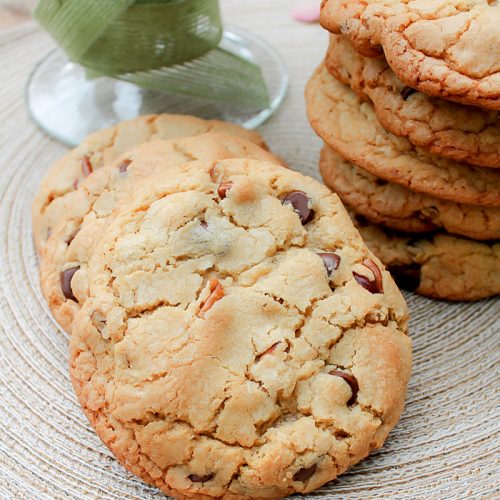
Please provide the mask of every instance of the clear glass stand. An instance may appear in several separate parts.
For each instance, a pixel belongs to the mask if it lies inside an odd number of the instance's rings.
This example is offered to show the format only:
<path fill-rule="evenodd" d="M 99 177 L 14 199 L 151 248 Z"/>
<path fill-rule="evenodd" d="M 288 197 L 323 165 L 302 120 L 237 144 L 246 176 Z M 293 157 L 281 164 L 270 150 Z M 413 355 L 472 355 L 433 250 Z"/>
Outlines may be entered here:
<path fill-rule="evenodd" d="M 55 49 L 39 62 L 30 76 L 26 90 L 27 105 L 33 120 L 50 136 L 67 145 L 74 146 L 80 143 L 85 136 L 95 131 L 112 125 L 119 121 L 130 119 L 143 114 L 170 113 L 188 114 L 208 119 L 219 119 L 235 122 L 247 128 L 255 128 L 269 118 L 283 100 L 288 84 L 288 70 L 280 54 L 271 46 L 259 37 L 241 29 L 232 27 L 225 31 L 220 46 L 259 65 L 269 90 L 271 106 L 261 109 L 230 105 L 224 102 L 142 89 L 133 84 L 104 77 L 89 81 L 82 66 L 70 62 L 60 49 Z"/>

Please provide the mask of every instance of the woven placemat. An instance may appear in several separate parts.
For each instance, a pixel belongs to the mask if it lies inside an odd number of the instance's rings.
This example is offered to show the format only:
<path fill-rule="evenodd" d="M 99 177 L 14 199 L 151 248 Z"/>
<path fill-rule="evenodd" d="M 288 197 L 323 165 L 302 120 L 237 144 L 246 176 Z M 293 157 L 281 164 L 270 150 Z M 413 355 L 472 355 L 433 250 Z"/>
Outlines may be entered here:
<path fill-rule="evenodd" d="M 94 434 L 78 406 L 70 384 L 67 368 L 67 338 L 51 317 L 40 292 L 36 257 L 31 237 L 30 205 L 40 179 L 48 166 L 66 150 L 38 131 L 27 116 L 23 98 L 24 84 L 33 66 L 53 45 L 33 24 L 0 35 L 0 498 L 162 498 L 162 494 L 124 471 Z M 412 315 L 411 334 L 414 344 L 414 368 L 405 413 L 386 446 L 339 479 L 314 493 L 308 498 L 463 498 L 467 496 L 491 498 L 499 495 L 500 474 L 498 468 L 500 430 L 498 406 L 498 388 L 500 384 L 498 343 L 500 302 L 495 300 L 455 304 L 433 301 L 407 294 Z M 273 149 L 295 168 L 317 177 L 317 162 L 320 145 L 307 124 L 302 93 L 305 81 L 326 50 L 326 35 L 319 27 L 294 23 L 288 15 L 292 2 L 275 0 L 257 9 L 254 2 L 241 2 L 226 0 L 222 5 L 228 21 L 259 33 L 277 47 L 289 62 L 292 84 L 283 107 L 261 130 Z"/>

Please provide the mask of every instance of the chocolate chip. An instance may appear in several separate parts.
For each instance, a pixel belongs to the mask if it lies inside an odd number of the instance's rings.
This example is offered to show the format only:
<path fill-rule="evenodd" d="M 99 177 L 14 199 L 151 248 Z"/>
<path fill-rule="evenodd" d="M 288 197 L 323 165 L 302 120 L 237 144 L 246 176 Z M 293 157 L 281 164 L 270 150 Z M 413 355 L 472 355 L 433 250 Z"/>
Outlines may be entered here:
<path fill-rule="evenodd" d="M 317 255 L 322 259 L 326 269 L 328 277 L 332 275 L 333 271 L 337 270 L 341 260 L 341 257 L 334 253 L 318 253 Z"/>
<path fill-rule="evenodd" d="M 87 155 L 82 158 L 81 168 L 83 176 L 86 177 L 92 173 L 93 169 L 90 161 Z"/>
<path fill-rule="evenodd" d="M 293 479 L 295 481 L 299 481 L 304 482 L 311 478 L 313 476 L 317 469 L 317 464 L 313 464 L 313 465 L 307 468 L 303 468 L 299 470 L 294 474 Z"/>
<path fill-rule="evenodd" d="M 405 101 L 413 94 L 417 92 L 417 90 L 407 86 L 406 86 L 402 89 L 401 94 L 401 95 L 404 101 Z"/>
<path fill-rule="evenodd" d="M 369 278 L 354 271 L 352 273 L 356 281 L 367 290 L 372 293 L 383 293 L 383 281 L 381 272 L 377 265 L 372 261 L 374 260 L 368 258 L 363 260 L 363 265 L 372 271 L 374 275 L 374 279 L 370 280 Z"/>
<path fill-rule="evenodd" d="M 228 182 L 224 182 L 219 185 L 217 192 L 220 198 L 221 199 L 222 199 L 226 198 L 227 192 L 232 186 L 234 184 L 230 181 Z"/>
<path fill-rule="evenodd" d="M 350 406 L 354 404 L 356 400 L 357 394 L 359 390 L 359 386 L 357 381 L 354 376 L 347 373 L 340 371 L 337 370 L 330 372 L 330 375 L 341 377 L 343 379 L 349 384 L 352 394 L 351 398 L 347 401 L 347 405 Z"/>
<path fill-rule="evenodd" d="M 210 474 L 202 475 L 192 474 L 188 476 L 189 480 L 193 482 L 206 482 L 211 480 L 214 476 L 214 474 L 212 473 L 208 473 Z"/>
<path fill-rule="evenodd" d="M 395 264 L 388 267 L 389 272 L 390 272 L 398 286 L 406 290 L 410 291 L 414 291 L 418 289 L 420 285 L 421 277 L 421 266 L 415 262 L 410 264 Z"/>
<path fill-rule="evenodd" d="M 282 201 L 282 205 L 291 204 L 294 210 L 299 217 L 303 225 L 307 224 L 307 223 L 313 219 L 314 215 L 314 210 L 309 208 L 310 200 L 304 192 L 300 191 L 293 191 L 284 197 Z"/>
<path fill-rule="evenodd" d="M 132 160 L 126 159 L 120 163 L 119 167 L 119 173 L 122 174 L 126 173 L 129 166 L 132 162 Z"/>
<path fill-rule="evenodd" d="M 63 294 L 65 298 L 73 301 L 78 302 L 76 298 L 73 293 L 71 286 L 71 282 L 74 275 L 80 268 L 78 265 L 77 267 L 71 268 L 61 272 L 60 278 L 61 288 Z"/>

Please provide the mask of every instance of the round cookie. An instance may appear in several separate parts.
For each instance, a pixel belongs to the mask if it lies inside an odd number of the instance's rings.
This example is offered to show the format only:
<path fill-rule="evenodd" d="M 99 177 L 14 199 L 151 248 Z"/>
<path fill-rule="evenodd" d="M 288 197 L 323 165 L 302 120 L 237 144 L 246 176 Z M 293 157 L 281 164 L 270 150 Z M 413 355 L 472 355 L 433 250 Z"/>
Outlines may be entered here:
<path fill-rule="evenodd" d="M 325 62 L 329 72 L 343 83 L 350 86 L 359 96 L 372 102 L 378 119 L 387 130 L 398 136 L 406 137 L 414 144 L 434 154 L 454 160 L 487 167 L 500 168 L 500 118 L 498 112 L 466 106 L 429 96 L 404 85 L 395 75 L 384 58 L 368 58 L 357 53 L 350 42 L 344 37 L 332 34 Z"/>
<path fill-rule="evenodd" d="M 451 233 L 478 240 L 500 239 L 500 208 L 460 204 L 412 191 L 400 185 L 383 180 L 348 162 L 326 145 L 320 154 L 320 170 L 326 185 L 339 195 L 343 202 L 356 208 L 356 212 L 362 215 L 372 222 L 381 224 L 397 230 L 409 232 L 428 232 L 441 227 Z"/>
<path fill-rule="evenodd" d="M 411 342 L 407 334 L 407 307 L 393 280 L 364 244 L 337 196 L 316 181 L 274 164 L 248 160 L 229 161 L 192 163 L 145 181 L 108 227 L 89 263 L 87 299 L 75 318 L 70 344 L 72 381 L 80 403 L 99 436 L 126 467 L 146 481 L 177 498 L 280 498 L 295 492 L 309 492 L 334 478 L 382 444 L 402 411 L 411 365 Z"/>
<path fill-rule="evenodd" d="M 136 147 L 123 155 L 113 164 L 95 171 L 82 181 L 78 189 L 67 194 L 59 200 L 60 218 L 45 245 L 44 257 L 40 264 L 40 272 L 42 291 L 53 314 L 62 328 L 69 333 L 75 312 L 80 308 L 79 302 L 69 289 L 64 289 L 65 276 L 72 277 L 72 273 L 85 267 L 92 252 L 116 207 L 126 202 L 132 190 L 147 176 L 157 173 L 167 174 L 170 168 L 195 160 L 214 160 L 232 158 L 248 158 L 279 163 L 281 161 L 269 152 L 254 144 L 234 136 L 218 133 L 208 133 L 196 136 L 162 141 L 151 141 Z"/>
<path fill-rule="evenodd" d="M 480 242 L 441 233 L 413 237 L 388 231 L 379 226 L 363 222 L 357 217 L 356 224 L 367 245 L 384 263 L 400 287 L 434 299 L 443 299 L 455 301 L 472 301 L 500 295 L 500 242 Z"/>
<path fill-rule="evenodd" d="M 377 57 L 384 53 L 388 63 L 399 79 L 409 86 L 427 94 L 474 106 L 500 110 L 500 9 L 500 5 L 497 0 L 477 0 L 466 2 L 459 0 L 412 1 L 402 0 L 323 0 L 320 22 L 328 31 L 347 36 L 361 54 L 371 57 Z"/>
<path fill-rule="evenodd" d="M 129 121 L 123 121 L 114 126 L 92 134 L 50 168 L 42 181 L 32 209 L 32 219 L 34 239 L 37 250 L 42 256 L 45 243 L 64 211 L 64 197 L 75 190 L 90 173 L 110 163 L 133 146 L 152 140 L 194 136 L 209 132 L 222 132 L 245 139 L 267 149 L 262 137 L 256 132 L 247 130 L 235 124 L 213 120 L 209 121 L 190 116 L 162 114 L 160 115 L 145 115 Z"/>
<path fill-rule="evenodd" d="M 381 178 L 436 197 L 461 203 L 485 206 L 500 206 L 500 170 L 477 167 L 445 159 L 427 153 L 412 144 L 408 139 L 396 136 L 385 130 L 378 121 L 371 103 L 362 101 L 354 92 L 331 76 L 324 65 L 320 65 L 306 86 L 306 95 L 309 119 L 314 130 L 327 144 L 348 160 Z"/>

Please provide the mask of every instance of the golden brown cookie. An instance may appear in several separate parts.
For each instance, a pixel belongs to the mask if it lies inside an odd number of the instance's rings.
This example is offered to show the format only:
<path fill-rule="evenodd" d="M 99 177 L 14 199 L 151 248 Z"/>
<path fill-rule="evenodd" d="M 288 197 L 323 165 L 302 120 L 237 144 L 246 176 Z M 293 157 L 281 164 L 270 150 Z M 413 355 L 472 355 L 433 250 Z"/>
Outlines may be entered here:
<path fill-rule="evenodd" d="M 156 139 L 168 139 L 198 135 L 209 132 L 221 132 L 239 137 L 266 148 L 264 141 L 258 133 L 247 130 L 235 124 L 213 120 L 209 121 L 190 116 L 162 114 L 156 115 L 141 116 L 133 120 L 121 122 L 114 126 L 97 132 L 91 135 L 59 161 L 49 170 L 42 182 L 32 210 L 33 234 L 38 253 L 43 254 L 45 243 L 64 211 L 65 196 L 76 190 L 83 180 L 94 171 L 112 162 L 119 156 L 136 145 Z"/>
<path fill-rule="evenodd" d="M 383 57 L 377 58 L 365 57 L 356 52 L 347 38 L 332 34 L 325 62 L 329 72 L 343 83 L 350 86 L 360 97 L 373 103 L 375 112 L 380 123 L 389 131 L 398 136 L 406 137 L 414 144 L 434 154 L 457 161 L 488 167 L 500 168 L 500 119 L 499 112 L 462 105 L 430 96 L 406 86 L 394 74 Z"/>
<path fill-rule="evenodd" d="M 321 24 L 329 31 L 347 36 L 360 53 L 374 58 L 384 53 L 388 63 L 399 79 L 409 86 L 427 94 L 466 104 L 500 111 L 500 9 L 500 5 L 497 0 L 476 0 L 472 1 L 452 0 L 413 1 L 405 0 L 323 0 L 321 14 Z"/>
<path fill-rule="evenodd" d="M 457 301 L 472 301 L 500 295 L 500 242 L 480 242 L 443 233 L 411 236 L 384 229 L 383 227 L 365 222 L 357 217 L 356 224 L 367 245 L 384 263 L 400 287 L 427 297 Z"/>
<path fill-rule="evenodd" d="M 500 208 L 460 204 L 413 191 L 397 184 L 379 178 L 345 160 L 325 144 L 320 156 L 320 170 L 325 183 L 329 187 L 348 205 L 356 208 L 356 212 L 362 215 L 372 222 L 381 224 L 400 231 L 422 233 L 441 228 L 451 233 L 479 240 L 500 239 Z"/>
<path fill-rule="evenodd" d="M 411 343 L 407 333 L 407 306 L 389 274 L 367 249 L 336 195 L 314 180 L 271 163 L 248 160 L 191 163 L 144 181 L 108 226 L 88 265 L 86 292 L 76 283 L 75 295 L 87 296 L 75 318 L 71 340 L 71 376 L 78 398 L 99 436 L 127 468 L 149 483 L 178 498 L 280 498 L 295 492 L 307 493 L 333 479 L 383 443 L 402 411 L 411 365 Z"/>
<path fill-rule="evenodd" d="M 500 206 L 500 171 L 447 160 L 427 153 L 412 144 L 405 138 L 396 136 L 385 130 L 379 123 L 371 103 L 362 101 L 352 90 L 339 82 L 321 64 L 307 84 L 306 93 L 309 119 L 314 130 L 327 144 L 349 161 L 369 171 L 378 177 L 399 184 L 416 191 L 460 203 L 485 206 Z"/>
<path fill-rule="evenodd" d="M 80 307 L 78 300 L 65 284 L 66 277 L 71 278 L 76 271 L 86 267 L 91 254 L 101 235 L 106 229 L 110 218 L 117 207 L 127 202 L 130 194 L 144 178 L 150 175 L 159 173 L 168 176 L 171 168 L 195 160 L 212 160 L 232 158 L 248 158 L 280 163 L 274 155 L 251 142 L 229 135 L 218 133 L 208 133 L 190 137 L 186 137 L 164 141 L 151 141 L 138 146 L 121 156 L 115 163 L 97 170 L 82 181 L 78 189 L 67 194 L 59 200 L 59 219 L 45 245 L 44 257 L 40 265 L 41 286 L 48 304 L 57 321 L 69 333 L 73 317 Z"/>

